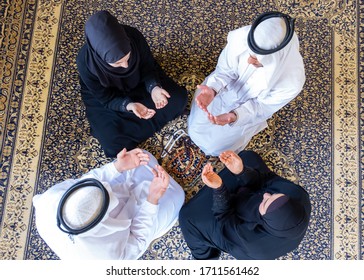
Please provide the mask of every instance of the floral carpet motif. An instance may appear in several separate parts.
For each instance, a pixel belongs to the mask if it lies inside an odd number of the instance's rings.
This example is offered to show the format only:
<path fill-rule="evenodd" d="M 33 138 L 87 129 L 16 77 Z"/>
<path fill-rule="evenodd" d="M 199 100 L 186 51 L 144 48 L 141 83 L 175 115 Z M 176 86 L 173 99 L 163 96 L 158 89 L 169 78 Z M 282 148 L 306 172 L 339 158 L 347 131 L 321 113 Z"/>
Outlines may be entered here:
<path fill-rule="evenodd" d="M 84 43 L 84 24 L 87 18 L 97 10 L 105 9 L 110 11 L 122 22 L 138 28 L 146 37 L 157 60 L 173 79 L 187 88 L 191 102 L 195 88 L 214 68 L 229 31 L 251 23 L 259 13 L 270 10 L 279 10 L 296 18 L 296 28 L 306 69 L 306 83 L 301 94 L 268 121 L 269 127 L 254 137 L 247 148 L 255 151 L 263 157 L 270 168 L 282 176 L 298 183 L 309 192 L 312 203 L 312 216 L 307 234 L 298 248 L 280 259 L 326 260 L 331 259 L 364 259 L 364 198 L 363 194 L 364 162 L 364 38 L 364 6 L 361 1 L 322 0 L 308 1 L 243 1 L 229 0 L 215 1 L 181 0 L 145 1 L 139 0 L 112 1 L 80 0 L 5 0 L 0 3 L 0 79 L 0 260 L 27 259 L 59 259 L 40 237 L 36 229 L 31 201 L 34 194 L 42 193 L 56 183 L 68 178 L 75 178 L 91 169 L 113 160 L 104 156 L 97 140 L 91 137 L 81 98 L 75 59 L 78 51 Z M 217 157 L 207 157 L 187 136 L 187 115 L 183 115 L 167 124 L 162 130 L 139 146 L 151 152 L 184 189 L 187 202 L 202 186 L 200 173 L 205 163 L 210 161 L 218 171 L 223 168 Z M 141 259 L 193 259 L 177 223 L 169 232 L 152 243 Z M 223 254 L 221 259 L 233 259 L 227 254 Z"/>

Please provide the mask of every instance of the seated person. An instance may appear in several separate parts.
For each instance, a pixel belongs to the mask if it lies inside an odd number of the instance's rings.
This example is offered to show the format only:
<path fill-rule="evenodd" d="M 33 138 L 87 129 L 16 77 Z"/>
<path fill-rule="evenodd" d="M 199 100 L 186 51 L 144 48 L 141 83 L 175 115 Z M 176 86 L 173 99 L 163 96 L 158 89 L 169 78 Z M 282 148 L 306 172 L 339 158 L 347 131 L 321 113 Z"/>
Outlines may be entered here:
<path fill-rule="evenodd" d="M 277 12 L 268 12 L 259 16 L 253 25 L 245 26 L 230 32 L 227 38 L 227 44 L 220 54 L 216 68 L 197 88 L 188 121 L 188 133 L 196 145 L 207 155 L 217 156 L 225 150 L 231 150 L 238 153 L 246 147 L 252 137 L 267 127 L 266 120 L 297 96 L 302 89 L 305 81 L 305 74 L 303 60 L 300 54 L 298 37 L 294 31 L 294 19 L 284 14 Z"/>
<path fill-rule="evenodd" d="M 179 223 L 184 237 L 195 259 L 218 259 L 222 251 L 238 259 L 256 259 L 260 260 L 275 259 L 297 248 L 304 236 L 309 223 L 311 207 L 308 193 L 301 187 L 281 177 L 269 170 L 259 155 L 251 151 L 242 151 L 239 156 L 230 150 L 220 154 L 220 159 L 226 166 L 218 175 L 213 170 L 212 166 L 208 163 L 202 171 L 202 180 L 206 185 L 187 203 L 182 207 L 179 217 Z"/>
<path fill-rule="evenodd" d="M 185 195 L 183 189 L 171 178 L 150 153 L 137 148 L 130 151 L 123 150 L 117 155 L 117 159 L 99 168 L 94 169 L 77 180 L 70 179 L 57 184 L 42 194 L 34 195 L 33 204 L 35 208 L 36 226 L 40 235 L 52 250 L 62 259 L 109 259 L 114 260 L 125 259 L 130 260 L 137 259 L 145 252 L 152 241 L 170 230 L 177 220 L 179 211 L 184 202 Z"/>
<path fill-rule="evenodd" d="M 107 157 L 113 157 L 124 148 L 131 150 L 158 131 L 168 122 L 182 114 L 187 104 L 187 90 L 179 85 L 166 75 L 153 56 L 145 38 L 137 29 L 126 25 L 120 24 L 116 18 L 106 11 L 100 11 L 91 16 L 87 21 L 85 25 L 86 44 L 80 49 L 77 60 L 81 89 L 81 95 L 86 108 L 86 115 L 91 127 L 91 133 L 99 142 Z"/>

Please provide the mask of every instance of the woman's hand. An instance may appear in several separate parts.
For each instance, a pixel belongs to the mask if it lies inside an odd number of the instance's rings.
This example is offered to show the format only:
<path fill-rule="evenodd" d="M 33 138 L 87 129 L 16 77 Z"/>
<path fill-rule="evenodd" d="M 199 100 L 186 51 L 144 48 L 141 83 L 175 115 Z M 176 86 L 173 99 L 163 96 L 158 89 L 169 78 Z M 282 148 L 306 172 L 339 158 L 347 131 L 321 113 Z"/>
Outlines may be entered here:
<path fill-rule="evenodd" d="M 159 87 L 160 86 L 155 86 L 152 91 L 151 94 L 152 99 L 156 107 L 156 109 L 160 109 L 164 107 L 168 104 L 168 98 L 170 98 L 170 97 L 169 93 L 165 90 Z"/>
<path fill-rule="evenodd" d="M 213 166 L 212 168 L 211 163 L 207 163 L 204 167 L 202 173 L 202 180 L 208 187 L 213 188 L 215 189 L 220 187 L 222 184 L 222 180 L 220 176 L 213 171 Z"/>
<path fill-rule="evenodd" d="M 152 109 L 147 108 L 146 106 L 140 103 L 136 102 L 132 102 L 128 104 L 126 108 L 128 111 L 132 111 L 136 116 L 142 119 L 148 119 L 152 118 L 155 114 L 156 112 Z"/>
<path fill-rule="evenodd" d="M 234 174 L 239 174 L 243 171 L 244 167 L 242 159 L 235 153 L 232 151 L 228 150 L 221 153 L 219 156 L 220 161 Z"/>

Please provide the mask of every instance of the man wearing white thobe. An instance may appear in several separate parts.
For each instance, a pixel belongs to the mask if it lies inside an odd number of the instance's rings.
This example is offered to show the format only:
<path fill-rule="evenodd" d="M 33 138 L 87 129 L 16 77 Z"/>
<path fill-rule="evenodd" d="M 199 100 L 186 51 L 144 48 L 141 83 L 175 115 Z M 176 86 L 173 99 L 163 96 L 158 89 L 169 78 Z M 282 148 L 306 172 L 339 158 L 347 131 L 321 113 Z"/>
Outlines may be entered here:
<path fill-rule="evenodd" d="M 130 260 L 137 259 L 145 252 L 152 241 L 166 233 L 176 223 L 179 211 L 184 202 L 185 194 L 180 185 L 170 177 L 158 163 L 154 156 L 146 151 L 139 149 L 128 151 L 124 150 L 117 155 L 116 160 L 101 167 L 92 170 L 77 180 L 70 179 L 57 184 L 42 194 L 37 195 L 32 199 L 36 212 L 36 224 L 39 234 L 54 252 L 62 259 L 125 259 Z M 93 178 L 101 182 L 109 195 L 110 199 L 106 214 L 98 224 L 86 232 L 70 236 L 62 231 L 57 225 L 57 208 L 64 193 L 76 183 L 85 178 Z M 80 212 L 85 209 L 88 202 L 82 202 Z M 67 213 L 70 215 L 77 219 L 77 213 Z M 81 218 L 83 213 L 78 213 Z"/>
<path fill-rule="evenodd" d="M 247 39 L 251 26 L 245 26 L 228 33 L 227 44 L 221 53 L 215 70 L 197 88 L 188 121 L 188 133 L 194 142 L 205 154 L 215 156 L 226 150 L 232 150 L 237 153 L 244 149 L 253 136 L 267 127 L 267 119 L 297 96 L 302 89 L 305 81 L 305 74 L 303 60 L 299 52 L 299 42 L 296 33 L 284 48 L 273 53 L 265 55 L 260 55 L 253 52 L 249 47 Z M 284 40 L 287 30 L 286 22 L 281 18 L 274 17 L 263 21 L 255 29 L 254 37 L 258 46 L 264 49 L 274 49 Z"/>

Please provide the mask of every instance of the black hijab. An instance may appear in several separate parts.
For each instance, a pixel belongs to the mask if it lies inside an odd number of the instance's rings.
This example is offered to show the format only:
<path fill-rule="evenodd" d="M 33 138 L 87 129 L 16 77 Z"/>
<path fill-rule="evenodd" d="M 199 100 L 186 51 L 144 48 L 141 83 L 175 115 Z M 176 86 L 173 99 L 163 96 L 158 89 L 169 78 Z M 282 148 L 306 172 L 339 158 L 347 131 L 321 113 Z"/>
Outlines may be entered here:
<path fill-rule="evenodd" d="M 276 199 L 269 207 L 273 206 L 276 203 L 282 199 L 280 198 L 286 198 L 283 204 L 276 208 L 272 211 L 268 212 L 262 216 L 263 222 L 264 220 L 263 226 L 266 231 L 277 237 L 295 237 L 301 234 L 303 228 L 306 228 L 305 219 L 305 213 L 303 205 L 296 201 L 285 195 Z"/>
<path fill-rule="evenodd" d="M 259 206 L 263 199 L 263 194 L 267 192 L 272 194 L 281 192 L 269 188 L 270 184 L 269 182 L 266 187 L 257 192 L 248 194 L 249 195 L 244 194 L 243 198 L 239 198 L 236 203 L 237 216 L 245 222 L 245 226 L 250 230 L 258 229 L 261 231 L 271 234 L 272 236 L 279 237 L 295 238 L 306 230 L 307 224 L 306 216 L 304 206 L 301 202 L 285 194 L 274 201 L 271 204 L 264 215 L 261 215 L 259 211 Z"/>
<path fill-rule="evenodd" d="M 311 206 L 308 194 L 303 188 L 285 179 L 276 176 L 265 183 L 259 191 L 245 192 L 238 193 L 235 197 L 235 212 L 237 219 L 232 219 L 223 225 L 223 230 L 228 250 L 231 254 L 238 259 L 275 259 L 297 248 L 304 236 L 308 226 L 310 216 Z M 259 212 L 259 206 L 262 201 L 264 192 L 272 193 L 281 193 L 286 195 L 286 201 L 275 207 L 262 216 Z"/>
<path fill-rule="evenodd" d="M 119 24 L 118 20 L 107 11 L 99 11 L 90 17 L 85 24 L 85 32 L 87 45 L 86 62 L 88 68 L 93 74 L 97 76 L 101 84 L 105 87 L 116 87 L 127 91 L 137 86 L 140 79 L 138 68 L 139 60 L 139 54 L 134 41 L 129 37 L 121 24 Z M 119 60 L 129 53 L 131 53 L 127 68 L 119 67 L 112 67 L 107 63 L 113 63 Z"/>

